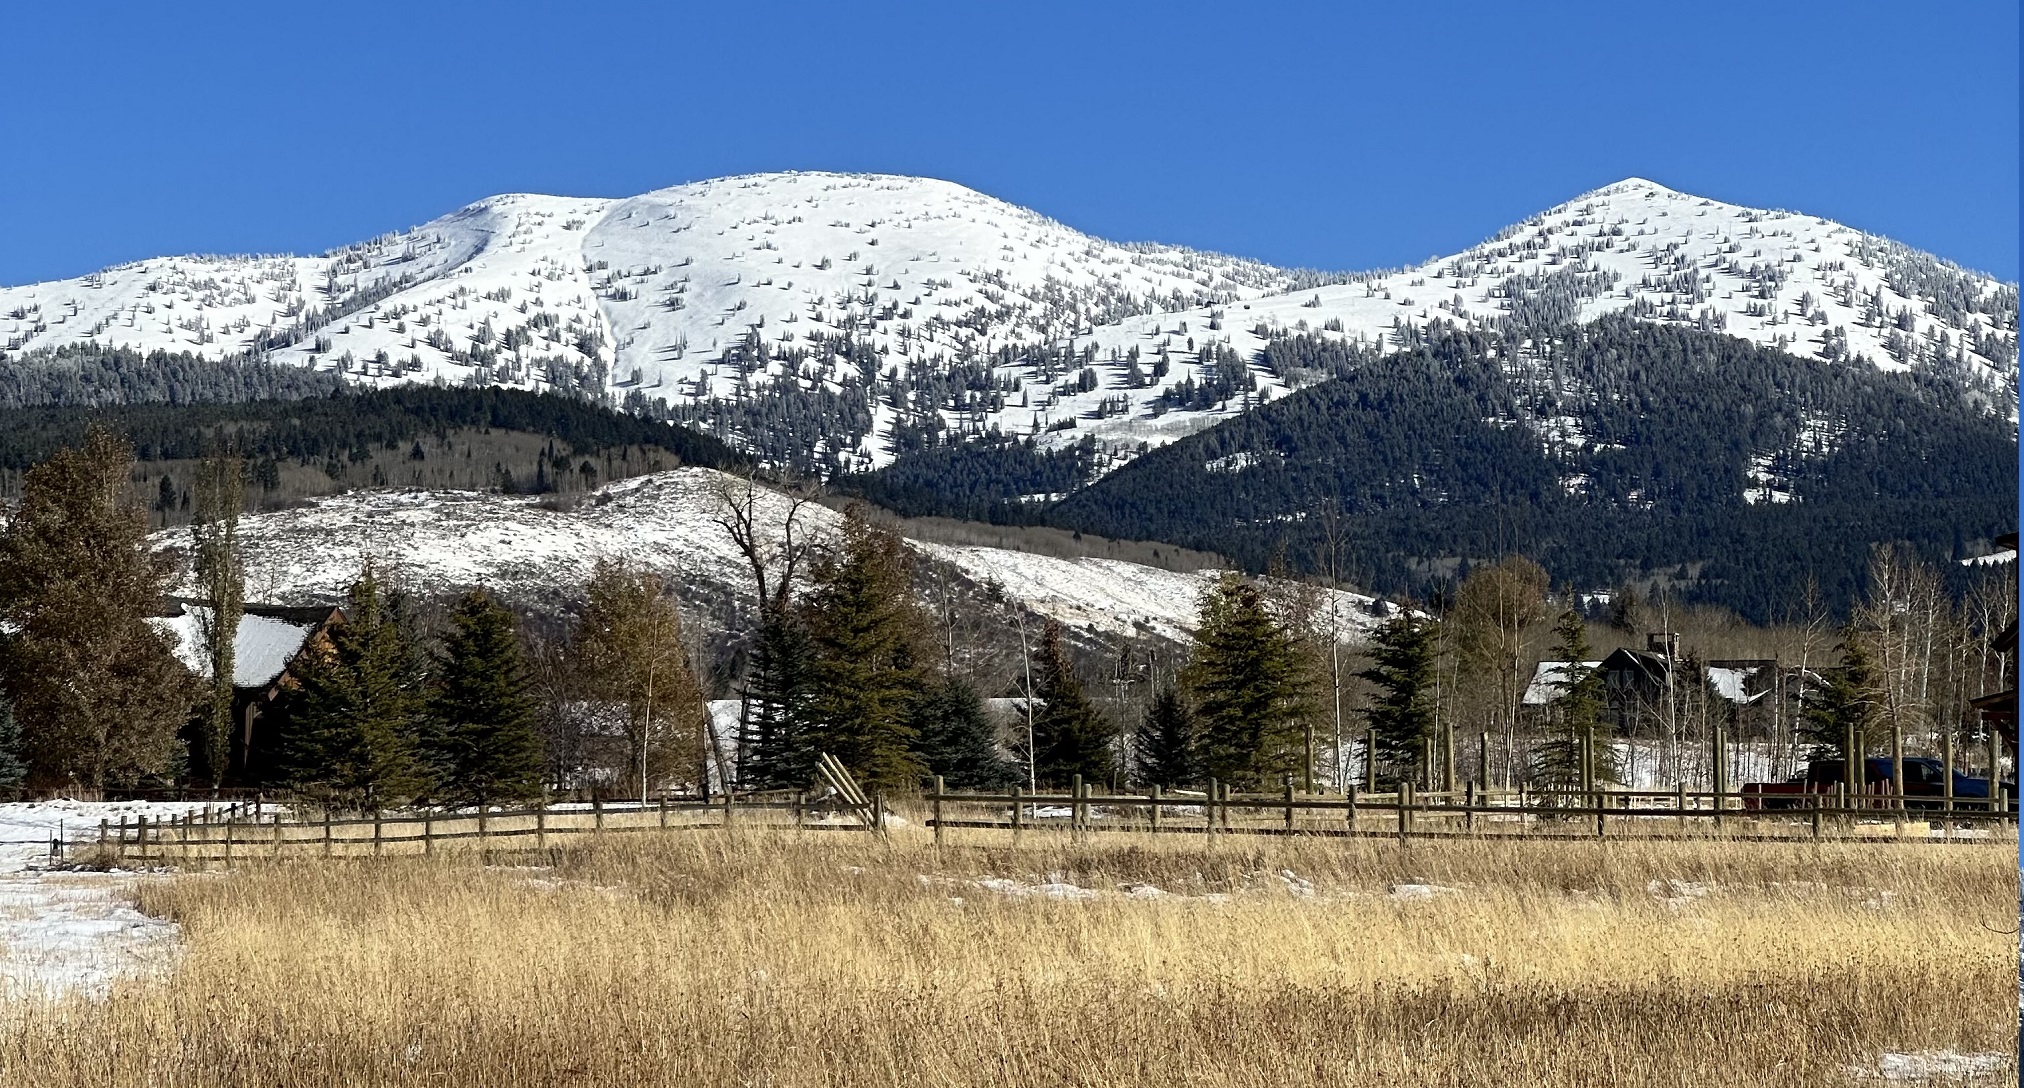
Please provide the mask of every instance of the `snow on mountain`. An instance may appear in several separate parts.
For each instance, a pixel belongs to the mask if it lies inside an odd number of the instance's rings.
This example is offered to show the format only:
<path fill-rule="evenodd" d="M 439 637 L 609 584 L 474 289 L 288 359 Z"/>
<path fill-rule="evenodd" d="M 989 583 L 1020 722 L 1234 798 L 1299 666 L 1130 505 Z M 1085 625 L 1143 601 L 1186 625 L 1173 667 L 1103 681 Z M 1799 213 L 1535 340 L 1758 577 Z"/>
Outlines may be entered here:
<path fill-rule="evenodd" d="M 790 455 L 833 469 L 880 465 L 914 442 L 995 430 L 1064 445 L 1092 434 L 1120 452 L 1172 440 L 1289 389 L 1288 379 L 1248 367 L 1257 389 L 1204 409 L 1162 405 L 1160 394 L 1214 366 L 1202 353 L 1224 345 L 1246 360 L 1273 333 L 1298 331 L 1395 348 L 1409 325 L 1547 317 L 1587 320 L 1622 309 L 1649 320 L 1705 327 L 1804 355 L 1898 368 L 1944 367 L 2014 398 L 2017 288 L 1822 218 L 1721 204 L 1635 178 L 1580 196 L 1462 253 L 1399 272 L 1330 277 L 1174 247 L 1109 243 L 949 182 L 895 176 L 789 173 L 715 179 L 618 200 L 512 195 L 490 198 L 423 226 L 316 257 L 179 257 L 138 262 L 71 280 L 0 289 L 0 341 L 8 352 L 86 341 L 222 355 L 245 353 L 343 372 L 368 383 L 431 380 L 601 391 L 699 424 L 774 461 Z"/>
<path fill-rule="evenodd" d="M 727 530 L 718 522 L 727 489 L 743 489 L 744 481 L 710 469 L 684 468 L 609 484 L 570 510 L 530 497 L 471 492 L 363 491 L 313 501 L 309 506 L 247 516 L 241 523 L 247 598 L 264 603 L 299 604 L 337 601 L 368 558 L 411 585 L 434 593 L 478 586 L 526 602 L 552 601 L 586 582 L 599 559 L 621 559 L 668 573 L 689 600 L 711 607 L 749 597 L 749 573 Z M 913 542 L 916 551 L 951 565 L 969 579 L 1066 626 L 1111 635 L 1149 634 L 1179 642 L 1193 628 L 1197 600 L 1218 572 L 1179 573 L 1116 560 L 1054 557 L 993 548 Z M 1347 631 L 1361 631 L 1373 624 L 1370 598 L 1345 592 L 1334 597 Z M 804 531 L 833 532 L 842 516 L 824 506 L 803 506 Z M 760 491 L 760 525 L 780 526 L 789 500 L 774 491 Z M 187 529 L 156 533 L 158 546 L 188 546 Z"/>

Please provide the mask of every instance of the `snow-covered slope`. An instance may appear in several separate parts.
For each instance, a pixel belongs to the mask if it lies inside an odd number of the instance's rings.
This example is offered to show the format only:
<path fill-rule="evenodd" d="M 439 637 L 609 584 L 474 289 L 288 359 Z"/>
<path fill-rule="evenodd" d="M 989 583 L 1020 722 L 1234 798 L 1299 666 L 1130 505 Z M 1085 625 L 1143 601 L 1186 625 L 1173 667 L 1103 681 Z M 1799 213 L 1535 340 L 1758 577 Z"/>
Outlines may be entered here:
<path fill-rule="evenodd" d="M 747 567 L 720 521 L 727 489 L 741 492 L 744 482 L 711 469 L 685 468 L 609 484 L 574 509 L 562 510 L 532 498 L 473 492 L 369 491 L 322 499 L 300 508 L 249 516 L 241 523 L 248 600 L 282 605 L 337 601 L 369 557 L 407 583 L 435 593 L 476 586 L 528 601 L 554 600 L 580 588 L 600 559 L 621 559 L 668 573 L 691 601 L 724 602 L 750 596 Z M 915 542 L 918 551 L 952 565 L 971 581 L 1073 628 L 1108 635 L 1149 634 L 1176 641 L 1189 637 L 1199 596 L 1216 572 L 1179 573 L 1116 560 L 1060 558 L 1000 549 Z M 1335 597 L 1345 631 L 1362 631 L 1374 623 L 1370 598 L 1344 592 Z M 813 504 L 803 507 L 804 531 L 834 532 L 841 515 Z M 757 524 L 780 526 L 788 499 L 762 490 Z M 168 530 L 156 535 L 158 545 L 187 545 L 187 530 Z"/>
<path fill-rule="evenodd" d="M 1576 198 L 1465 252 L 1397 273 L 1329 277 L 1179 248 L 1109 243 L 949 182 L 895 176 L 788 173 L 716 179 L 620 200 L 497 196 L 415 229 L 317 257 L 183 257 L 143 261 L 72 280 L 0 289 L 0 342 L 8 353 L 83 341 L 224 355 L 243 352 L 347 373 L 371 383 L 425 380 L 594 389 L 704 424 L 743 447 L 835 468 L 883 464 L 926 430 L 1039 434 L 1055 445 L 1093 434 L 1121 450 L 1168 441 L 1288 389 L 1288 379 L 1252 367 L 1255 391 L 1203 409 L 1177 409 L 1160 394 L 1208 369 L 1201 353 L 1221 344 L 1246 357 L 1280 330 L 1396 347 L 1403 328 L 1437 319 L 1495 323 L 1524 316 L 1590 319 L 1613 311 L 1713 329 L 1804 355 L 1893 367 L 1949 367 L 2001 393 L 2015 388 L 2017 288 L 1819 217 L 1725 205 L 1633 178 Z"/>

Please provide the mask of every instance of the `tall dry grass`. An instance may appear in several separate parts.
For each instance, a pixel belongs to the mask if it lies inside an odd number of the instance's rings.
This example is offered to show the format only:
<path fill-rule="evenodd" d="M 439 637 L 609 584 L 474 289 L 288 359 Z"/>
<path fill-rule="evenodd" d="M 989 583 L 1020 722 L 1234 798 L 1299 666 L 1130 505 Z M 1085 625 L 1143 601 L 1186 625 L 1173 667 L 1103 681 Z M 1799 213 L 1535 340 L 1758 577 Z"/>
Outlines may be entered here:
<path fill-rule="evenodd" d="M 44 1085 L 1147 1085 L 1836 1085 L 1887 1051 L 2009 1051 L 2016 1039 L 2013 857 L 2003 847 L 1853 844 L 1446 842 L 1282 840 L 1215 843 L 1115 836 L 1084 845 L 1035 834 L 1020 849 L 830 834 L 684 832 L 585 842 L 528 867 L 482 866 L 466 857 L 273 864 L 143 886 L 141 906 L 181 923 L 188 951 L 169 976 L 123 984 L 105 1001 L 13 1005 L 0 1029 L 0 1081 Z M 1039 884 L 1093 889 L 1094 899 L 1048 899 Z M 1455 890 L 1394 894 L 1406 882 Z"/>

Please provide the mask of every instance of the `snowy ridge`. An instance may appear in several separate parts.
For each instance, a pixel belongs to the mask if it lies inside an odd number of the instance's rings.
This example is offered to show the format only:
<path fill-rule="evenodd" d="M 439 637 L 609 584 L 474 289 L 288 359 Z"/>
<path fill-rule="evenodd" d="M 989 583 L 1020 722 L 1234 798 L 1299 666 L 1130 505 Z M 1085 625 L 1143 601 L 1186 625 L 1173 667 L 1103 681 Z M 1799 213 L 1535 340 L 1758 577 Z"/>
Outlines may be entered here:
<path fill-rule="evenodd" d="M 524 195 L 496 196 L 419 227 L 316 257 L 178 257 L 136 262 L 76 279 L 0 289 L 0 345 L 9 353 L 82 341 L 223 355 L 248 354 L 345 373 L 368 383 L 434 381 L 593 391 L 704 423 L 738 446 L 761 448 L 779 417 L 727 409 L 783 396 L 844 406 L 794 438 L 808 458 L 839 469 L 882 465 L 925 427 L 956 437 L 999 431 L 1064 445 L 1092 434 L 1122 455 L 1199 430 L 1305 379 L 1248 366 L 1251 389 L 1206 408 L 1177 408 L 1160 394 L 1212 368 L 1202 353 L 1221 345 L 1246 360 L 1273 335 L 1298 332 L 1393 349 L 1426 324 L 1593 318 L 1621 310 L 1645 320 L 1706 328 L 1814 358 L 1955 373 L 2015 403 L 2017 287 L 1818 217 L 1722 204 L 1634 178 L 1579 196 L 1464 252 L 1396 273 L 1330 277 L 1174 247 L 1110 243 L 950 182 L 885 175 L 786 173 L 715 179 L 618 200 Z"/>
<path fill-rule="evenodd" d="M 743 489 L 743 481 L 710 469 L 684 468 L 609 484 L 573 510 L 555 509 L 534 498 L 475 492 L 371 491 L 321 499 L 305 507 L 247 516 L 239 526 L 247 565 L 247 598 L 265 603 L 302 604 L 336 601 L 369 557 L 418 589 L 441 592 L 476 586 L 524 600 L 553 599 L 583 584 L 600 558 L 622 559 L 667 573 L 692 598 L 720 601 L 750 596 L 746 564 L 718 519 L 726 488 Z M 920 553 L 950 563 L 979 585 L 998 585 L 1006 597 L 1070 627 L 1113 635 L 1149 634 L 1176 641 L 1188 639 L 1201 593 L 1218 575 L 1213 571 L 1179 573 L 1116 560 L 1059 558 L 1001 549 L 912 542 Z M 1364 631 L 1374 624 L 1371 598 L 1343 591 L 1334 597 L 1346 631 Z M 813 504 L 803 507 L 804 530 L 835 531 L 841 515 Z M 762 491 L 760 524 L 780 525 L 788 500 L 773 491 Z M 156 533 L 157 546 L 188 546 L 187 529 Z"/>

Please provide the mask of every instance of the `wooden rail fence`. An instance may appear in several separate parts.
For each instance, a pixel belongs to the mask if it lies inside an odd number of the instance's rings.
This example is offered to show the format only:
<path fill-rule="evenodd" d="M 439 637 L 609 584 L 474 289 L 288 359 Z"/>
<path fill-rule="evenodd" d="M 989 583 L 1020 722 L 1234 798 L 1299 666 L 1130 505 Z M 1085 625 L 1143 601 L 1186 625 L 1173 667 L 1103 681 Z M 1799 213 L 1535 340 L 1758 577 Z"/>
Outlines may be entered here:
<path fill-rule="evenodd" d="M 918 802 L 938 844 L 952 831 L 1048 831 L 1223 835 L 1395 836 L 1401 839 L 1475 837 L 1650 839 L 1716 835 L 1737 839 L 1928 841 L 2014 839 L 2017 820 L 2003 791 L 1995 799 L 1910 797 L 1881 792 L 1768 795 L 1684 790 L 1533 791 L 1503 790 L 1360 792 L 1324 795 L 1238 793 L 1213 780 L 1204 792 L 1097 793 L 1078 780 L 1068 792 L 950 793 L 938 778 Z M 844 778 L 847 788 L 816 798 L 801 792 L 618 803 L 554 804 L 528 808 L 337 815 L 251 801 L 173 818 L 101 821 L 97 844 L 116 859 L 201 863 L 296 856 L 347 857 L 424 854 L 456 848 L 540 849 L 574 835 L 676 830 L 757 828 L 886 831 L 887 804 Z M 1745 808 L 1758 799 L 1787 807 Z"/>

